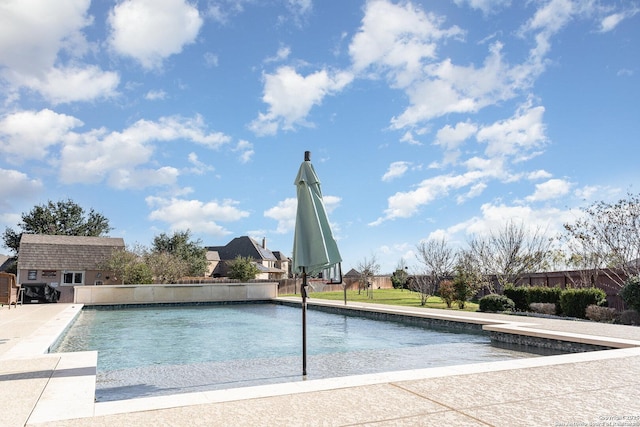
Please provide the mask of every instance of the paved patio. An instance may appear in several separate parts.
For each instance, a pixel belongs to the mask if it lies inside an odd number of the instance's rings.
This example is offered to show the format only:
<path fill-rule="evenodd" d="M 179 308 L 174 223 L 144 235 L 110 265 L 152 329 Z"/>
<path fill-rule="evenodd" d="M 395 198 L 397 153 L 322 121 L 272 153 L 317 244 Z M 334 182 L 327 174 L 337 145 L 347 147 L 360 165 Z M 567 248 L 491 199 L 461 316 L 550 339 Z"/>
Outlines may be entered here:
<path fill-rule="evenodd" d="M 349 303 L 350 306 L 371 310 L 394 310 L 424 316 L 461 318 L 465 321 L 484 324 L 489 328 L 544 337 L 562 338 L 585 343 L 606 344 L 620 349 L 448 367 L 395 372 L 156 397 L 110 402 L 94 402 L 97 352 L 47 354 L 49 348 L 83 307 L 70 304 L 29 305 L 0 309 L 0 426 L 369 426 L 640 426 L 640 327 L 480 313 L 453 314 L 441 310 L 391 308 L 377 305 Z M 310 304 L 341 304 L 311 299 Z"/>

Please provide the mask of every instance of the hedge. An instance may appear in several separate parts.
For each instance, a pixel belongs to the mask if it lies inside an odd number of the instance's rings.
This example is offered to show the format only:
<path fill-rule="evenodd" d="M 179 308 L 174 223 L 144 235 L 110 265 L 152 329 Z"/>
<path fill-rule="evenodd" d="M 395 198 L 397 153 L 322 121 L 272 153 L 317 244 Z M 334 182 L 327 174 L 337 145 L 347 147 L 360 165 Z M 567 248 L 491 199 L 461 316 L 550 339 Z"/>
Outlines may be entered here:
<path fill-rule="evenodd" d="M 582 288 L 580 289 L 571 289 L 565 290 L 561 293 L 560 302 L 561 311 L 564 315 L 569 317 L 586 318 L 586 308 L 590 305 L 595 305 L 602 306 L 606 305 L 606 294 L 603 290 L 596 288 Z"/>
<path fill-rule="evenodd" d="M 515 303 L 509 298 L 504 295 L 495 294 L 491 294 L 483 297 L 479 300 L 479 310 L 482 312 L 495 312 L 514 311 L 515 307 Z"/>

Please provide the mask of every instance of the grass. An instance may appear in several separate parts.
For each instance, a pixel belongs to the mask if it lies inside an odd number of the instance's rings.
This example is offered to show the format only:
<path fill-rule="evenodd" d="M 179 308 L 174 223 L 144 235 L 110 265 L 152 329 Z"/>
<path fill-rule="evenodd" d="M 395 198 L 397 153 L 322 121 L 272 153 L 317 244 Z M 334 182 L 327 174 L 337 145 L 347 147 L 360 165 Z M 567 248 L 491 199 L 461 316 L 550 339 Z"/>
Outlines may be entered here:
<path fill-rule="evenodd" d="M 347 302 L 362 302 L 413 307 L 421 307 L 443 309 L 457 311 L 469 311 L 473 312 L 478 311 L 478 304 L 467 301 L 464 309 L 460 310 L 454 302 L 451 308 L 447 308 L 445 303 L 441 298 L 433 296 L 428 299 L 425 306 L 421 306 L 421 299 L 419 293 L 407 290 L 393 289 L 375 289 L 373 292 L 373 298 L 369 298 L 366 291 L 347 291 Z M 309 299 L 320 299 L 344 301 L 344 291 L 337 291 L 335 292 L 314 292 L 309 295 Z M 298 296 L 293 294 L 280 295 L 283 296 Z"/>

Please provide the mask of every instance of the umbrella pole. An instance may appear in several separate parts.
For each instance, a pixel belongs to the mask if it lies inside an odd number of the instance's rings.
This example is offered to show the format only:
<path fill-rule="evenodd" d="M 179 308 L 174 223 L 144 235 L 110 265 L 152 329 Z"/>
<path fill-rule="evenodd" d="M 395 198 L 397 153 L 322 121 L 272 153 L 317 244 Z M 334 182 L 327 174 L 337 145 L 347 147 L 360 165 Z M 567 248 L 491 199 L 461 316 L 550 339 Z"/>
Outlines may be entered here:
<path fill-rule="evenodd" d="M 307 276 L 305 266 L 302 270 L 302 275 L 303 279 L 301 288 L 302 304 L 302 367 L 302 371 L 303 376 L 307 376 L 307 365 L 306 342 L 306 317 L 307 305 L 306 301 L 307 293 Z"/>

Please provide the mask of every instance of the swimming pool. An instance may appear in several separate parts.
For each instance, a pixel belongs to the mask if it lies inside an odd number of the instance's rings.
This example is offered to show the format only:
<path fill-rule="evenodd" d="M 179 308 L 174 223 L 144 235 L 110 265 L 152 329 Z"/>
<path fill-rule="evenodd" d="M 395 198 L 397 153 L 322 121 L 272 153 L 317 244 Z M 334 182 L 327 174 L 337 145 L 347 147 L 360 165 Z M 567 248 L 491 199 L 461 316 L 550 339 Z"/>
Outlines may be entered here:
<path fill-rule="evenodd" d="M 62 352 L 98 350 L 96 400 L 106 401 L 198 391 L 287 382 L 301 380 L 301 322 L 300 309 L 276 304 L 234 304 L 232 305 L 132 308 L 112 310 L 85 309 L 53 351 Z M 307 314 L 307 379 L 327 378 L 369 373 L 434 367 L 532 357 L 531 353 L 493 346 L 488 336 L 482 334 L 464 333 L 448 330 L 438 330 L 312 310 Z"/>

